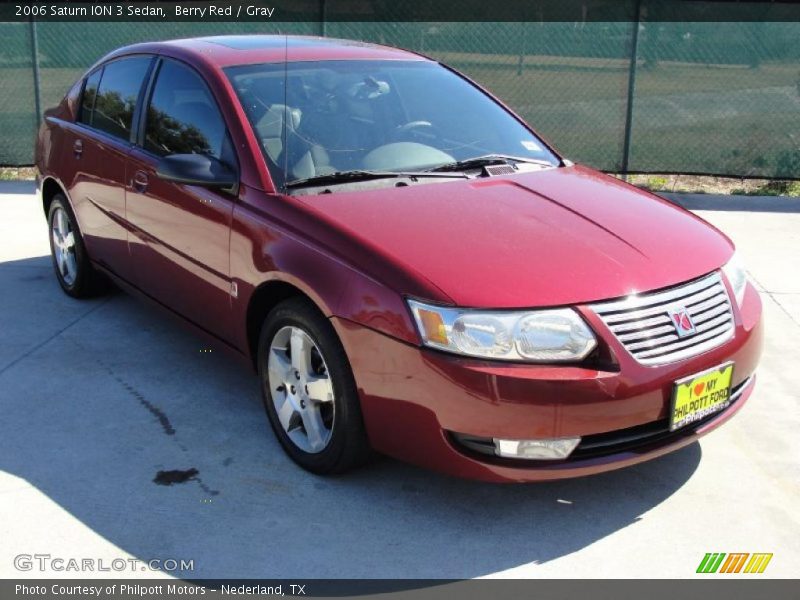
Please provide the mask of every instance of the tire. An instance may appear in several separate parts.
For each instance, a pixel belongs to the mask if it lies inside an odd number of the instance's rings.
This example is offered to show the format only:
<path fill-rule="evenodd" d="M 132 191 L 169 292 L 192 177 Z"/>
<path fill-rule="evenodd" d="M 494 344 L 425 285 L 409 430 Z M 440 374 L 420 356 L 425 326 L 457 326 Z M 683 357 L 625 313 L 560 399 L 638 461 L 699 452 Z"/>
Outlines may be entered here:
<path fill-rule="evenodd" d="M 362 465 L 371 453 L 362 418 L 356 385 L 344 348 L 330 323 L 309 300 L 297 297 L 281 302 L 267 316 L 262 326 L 258 347 L 258 369 L 264 404 L 270 424 L 281 445 L 290 458 L 304 469 L 319 475 L 342 473 Z M 302 352 L 292 352 L 299 347 Z"/>
<path fill-rule="evenodd" d="M 56 194 L 51 201 L 48 213 L 48 231 L 52 260 L 57 279 L 63 291 L 71 297 L 82 299 L 97 296 L 108 290 L 108 283 L 91 265 L 76 219 L 68 202 L 62 194 Z"/>

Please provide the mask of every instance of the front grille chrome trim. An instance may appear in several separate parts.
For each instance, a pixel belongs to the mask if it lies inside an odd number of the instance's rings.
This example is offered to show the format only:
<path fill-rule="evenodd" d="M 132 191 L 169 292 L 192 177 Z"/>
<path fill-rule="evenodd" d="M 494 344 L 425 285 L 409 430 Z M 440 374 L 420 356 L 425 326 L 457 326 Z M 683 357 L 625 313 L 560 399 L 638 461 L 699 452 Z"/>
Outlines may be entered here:
<path fill-rule="evenodd" d="M 588 307 L 597 314 L 615 337 L 638 362 L 650 366 L 673 363 L 701 354 L 721 345 L 733 337 L 735 327 L 732 304 L 719 272 L 715 272 L 700 279 L 664 290 L 629 297 L 625 299 L 595 304 Z M 694 325 L 694 332 L 680 337 L 668 311 L 676 307 L 685 308 Z"/>
<path fill-rule="evenodd" d="M 721 279 L 717 272 L 710 275 L 686 284 L 660 291 L 634 296 L 630 296 L 624 299 L 606 302 L 596 305 L 599 310 L 606 314 L 611 312 L 628 311 L 639 308 L 676 300 L 702 291 L 715 283 L 721 283 Z"/>
<path fill-rule="evenodd" d="M 620 323 L 626 323 L 638 321 L 645 317 L 655 316 L 661 314 L 670 306 L 677 303 L 684 303 L 688 309 L 693 304 L 707 299 L 716 297 L 725 291 L 723 286 L 719 285 L 706 288 L 701 290 L 695 295 L 676 295 L 651 306 L 644 307 L 637 310 L 626 311 L 612 310 L 614 311 L 604 310 L 605 318 L 609 324 Z"/>

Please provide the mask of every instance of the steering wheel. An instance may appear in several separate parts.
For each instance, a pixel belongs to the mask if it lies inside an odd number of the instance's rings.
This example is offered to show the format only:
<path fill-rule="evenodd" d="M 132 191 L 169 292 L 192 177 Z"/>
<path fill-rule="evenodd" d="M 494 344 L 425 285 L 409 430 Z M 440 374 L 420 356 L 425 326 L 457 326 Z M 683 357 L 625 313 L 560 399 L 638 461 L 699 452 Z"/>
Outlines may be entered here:
<path fill-rule="evenodd" d="M 421 134 L 425 137 L 441 138 L 438 128 L 429 121 L 423 120 L 415 120 L 396 127 L 394 131 L 394 135 L 395 139 L 401 139 L 413 137 L 417 134 Z"/>

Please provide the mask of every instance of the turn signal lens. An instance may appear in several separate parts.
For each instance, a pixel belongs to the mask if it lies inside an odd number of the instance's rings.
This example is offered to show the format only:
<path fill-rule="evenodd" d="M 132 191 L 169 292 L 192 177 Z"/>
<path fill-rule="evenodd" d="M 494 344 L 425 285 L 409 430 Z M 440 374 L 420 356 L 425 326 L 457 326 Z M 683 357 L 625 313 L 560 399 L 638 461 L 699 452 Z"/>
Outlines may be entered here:
<path fill-rule="evenodd" d="M 423 309 L 418 310 L 418 319 L 421 326 L 424 337 L 430 341 L 439 344 L 447 345 L 447 335 L 442 317 L 439 313 L 429 310 Z"/>

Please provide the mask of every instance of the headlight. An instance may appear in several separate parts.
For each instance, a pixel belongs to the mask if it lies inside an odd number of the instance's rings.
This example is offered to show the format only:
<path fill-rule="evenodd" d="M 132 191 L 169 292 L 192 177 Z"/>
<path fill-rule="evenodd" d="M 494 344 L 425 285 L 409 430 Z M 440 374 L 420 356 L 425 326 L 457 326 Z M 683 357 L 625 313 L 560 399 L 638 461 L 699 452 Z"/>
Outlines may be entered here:
<path fill-rule="evenodd" d="M 722 269 L 730 285 L 735 297 L 738 306 L 741 307 L 747 282 L 747 274 L 739 259 L 738 253 L 735 252 L 733 256 Z"/>
<path fill-rule="evenodd" d="M 596 337 L 578 314 L 573 309 L 560 309 L 529 311 L 487 311 L 451 308 L 424 304 L 413 300 L 408 300 L 420 334 L 425 345 L 447 351 L 470 356 L 513 361 L 544 362 L 581 360 L 596 347 Z"/>

